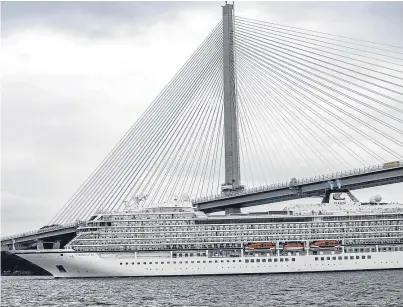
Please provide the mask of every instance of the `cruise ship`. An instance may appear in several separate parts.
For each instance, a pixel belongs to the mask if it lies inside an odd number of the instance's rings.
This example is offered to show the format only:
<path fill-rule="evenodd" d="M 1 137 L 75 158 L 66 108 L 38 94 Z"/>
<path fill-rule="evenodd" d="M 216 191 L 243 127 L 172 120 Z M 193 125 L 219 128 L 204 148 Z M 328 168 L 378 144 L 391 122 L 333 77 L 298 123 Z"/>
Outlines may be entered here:
<path fill-rule="evenodd" d="M 329 198 L 329 202 L 315 205 L 295 205 L 273 212 L 240 213 L 225 215 L 209 215 L 197 210 L 188 200 L 179 200 L 145 208 L 127 208 L 119 212 L 98 212 L 78 228 L 76 237 L 62 249 L 42 250 L 14 250 L 13 253 L 39 266 L 58 278 L 97 277 L 162 276 L 277 273 L 390 269 L 403 269 L 403 205 L 387 203 L 381 203 L 380 199 L 367 203 L 354 202 L 347 194 L 338 193 Z"/>

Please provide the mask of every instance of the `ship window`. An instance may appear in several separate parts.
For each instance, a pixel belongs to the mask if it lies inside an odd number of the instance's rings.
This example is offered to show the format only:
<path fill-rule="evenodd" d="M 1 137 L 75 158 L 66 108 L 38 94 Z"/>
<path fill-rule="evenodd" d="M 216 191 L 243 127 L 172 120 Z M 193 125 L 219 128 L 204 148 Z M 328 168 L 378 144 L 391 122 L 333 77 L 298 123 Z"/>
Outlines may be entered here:
<path fill-rule="evenodd" d="M 215 260 L 215 263 L 218 263 L 218 260 Z"/>
<path fill-rule="evenodd" d="M 152 264 L 152 262 L 149 262 L 149 264 Z"/>
<path fill-rule="evenodd" d="M 242 260 L 237 261 L 240 262 L 242 262 Z"/>
<path fill-rule="evenodd" d="M 268 262 L 272 262 L 272 259 L 268 259 Z"/>
<path fill-rule="evenodd" d="M 289 258 L 285 258 L 285 261 L 288 262 L 289 260 Z"/>
<path fill-rule="evenodd" d="M 63 256 L 63 254 L 60 254 L 60 256 Z"/>
<path fill-rule="evenodd" d="M 330 257 L 327 257 L 327 260 L 330 260 Z"/>
<path fill-rule="evenodd" d="M 348 260 L 348 256 L 344 256 L 344 259 L 347 260 Z"/>
<path fill-rule="evenodd" d="M 321 257 L 321 261 L 325 260 L 324 259 L 324 257 Z"/>
<path fill-rule="evenodd" d="M 173 261 L 173 264 L 176 264 L 176 261 Z"/>
<path fill-rule="evenodd" d="M 369 255 L 368 254 L 367 259 L 371 259 L 371 255 Z"/>
<path fill-rule="evenodd" d="M 185 261 L 186 265 L 188 262 L 189 261 Z"/>
<path fill-rule="evenodd" d="M 236 261 L 237 260 L 233 260 L 234 264 Z"/>
<path fill-rule="evenodd" d="M 256 259 L 256 262 L 260 262 L 260 259 Z"/>
<path fill-rule="evenodd" d="M 58 272 L 65 273 L 66 273 L 66 271 L 62 265 L 56 265 L 56 268 L 60 271 Z"/>
<path fill-rule="evenodd" d="M 197 263 L 200 263 L 200 261 L 197 261 Z"/>
<path fill-rule="evenodd" d="M 278 259 L 276 258 L 275 257 L 274 262 L 278 262 Z"/>
<path fill-rule="evenodd" d="M 122 262 L 119 264 L 122 265 Z"/>
<path fill-rule="evenodd" d="M 145 265 L 148 263 L 144 262 L 142 263 Z"/>
<path fill-rule="evenodd" d="M 363 254 L 362 259 L 365 259 L 365 256 Z"/>
<path fill-rule="evenodd" d="M 134 262 L 132 262 L 132 265 L 134 265 Z"/>
<path fill-rule="evenodd" d="M 212 263 L 211 259 L 210 261 L 209 259 L 209 263 Z"/>
<path fill-rule="evenodd" d="M 249 263 L 249 259 L 245 259 L 245 263 Z"/>
<path fill-rule="evenodd" d="M 254 259 L 251 259 L 250 262 L 253 263 L 254 261 Z"/>
<path fill-rule="evenodd" d="M 356 259 L 359 259 L 359 256 L 356 256 Z"/>
<path fill-rule="evenodd" d="M 285 260 L 282 258 L 280 258 L 280 262 L 283 262 Z"/>
<path fill-rule="evenodd" d="M 350 259 L 353 260 L 354 258 L 354 256 L 350 256 Z"/>
<path fill-rule="evenodd" d="M 319 258 L 317 257 L 315 257 L 316 262 Z"/>
<path fill-rule="evenodd" d="M 266 259 L 262 259 L 262 262 L 266 262 Z"/>
<path fill-rule="evenodd" d="M 161 264 L 164 264 L 164 262 L 161 262 Z"/>
<path fill-rule="evenodd" d="M 338 260 L 342 260 L 342 256 L 338 256 Z"/>
<path fill-rule="evenodd" d="M 137 265 L 140 265 L 140 262 L 137 262 Z"/>
<path fill-rule="evenodd" d="M 225 260 L 221 260 L 221 263 L 225 262 L 223 261 Z"/>
<path fill-rule="evenodd" d="M 179 261 L 179 264 L 182 264 L 182 261 Z"/>
<path fill-rule="evenodd" d="M 336 260 L 336 257 L 334 256 L 333 255 L 332 260 Z"/>
<path fill-rule="evenodd" d="M 292 258 L 292 261 L 295 261 L 295 258 Z"/>

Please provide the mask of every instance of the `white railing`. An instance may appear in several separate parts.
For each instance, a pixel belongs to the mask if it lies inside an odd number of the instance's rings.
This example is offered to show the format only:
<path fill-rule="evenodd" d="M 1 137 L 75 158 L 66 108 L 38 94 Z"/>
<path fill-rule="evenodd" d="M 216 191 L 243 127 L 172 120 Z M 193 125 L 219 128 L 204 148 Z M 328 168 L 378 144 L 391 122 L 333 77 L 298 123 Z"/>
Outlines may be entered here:
<path fill-rule="evenodd" d="M 290 185 L 290 181 L 282 182 L 269 185 L 236 191 L 232 193 L 215 195 L 200 198 L 192 200 L 192 203 L 199 203 L 235 197 L 240 195 L 244 195 L 253 194 L 259 192 L 264 192 L 284 188 L 289 188 L 295 186 L 306 184 L 324 182 L 322 181 L 340 179 L 351 176 L 358 175 L 366 174 L 386 169 L 391 169 L 403 166 L 403 161 L 395 161 L 398 163 L 394 166 L 385 167 L 385 164 L 380 164 L 373 166 L 344 171 L 323 175 L 293 180 L 292 186 Z"/>

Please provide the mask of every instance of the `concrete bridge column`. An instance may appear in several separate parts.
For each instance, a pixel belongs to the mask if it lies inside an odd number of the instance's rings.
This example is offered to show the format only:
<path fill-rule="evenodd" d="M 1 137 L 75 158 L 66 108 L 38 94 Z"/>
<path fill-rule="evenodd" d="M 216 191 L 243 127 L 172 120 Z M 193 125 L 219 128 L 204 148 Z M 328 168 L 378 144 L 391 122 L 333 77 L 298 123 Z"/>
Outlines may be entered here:
<path fill-rule="evenodd" d="M 241 213 L 241 208 L 237 207 L 229 207 L 225 209 L 225 215 L 227 215 Z"/>
<path fill-rule="evenodd" d="M 44 249 L 43 240 L 37 240 L 37 249 Z"/>
<path fill-rule="evenodd" d="M 13 248 L 9 245 L 2 245 L 1 247 L 1 251 L 8 251 L 12 249 Z"/>
<path fill-rule="evenodd" d="M 223 62 L 224 108 L 224 133 L 225 155 L 225 182 L 222 186 L 222 193 L 230 193 L 231 191 L 244 189 L 243 188 L 240 183 L 240 161 L 239 150 L 238 127 L 238 114 L 236 92 L 235 56 L 234 39 L 234 17 L 233 15 L 234 9 L 232 4 L 226 4 L 223 8 Z"/>
<path fill-rule="evenodd" d="M 53 244 L 53 249 L 60 249 L 61 243 L 61 241 L 60 240 L 56 240 Z"/>

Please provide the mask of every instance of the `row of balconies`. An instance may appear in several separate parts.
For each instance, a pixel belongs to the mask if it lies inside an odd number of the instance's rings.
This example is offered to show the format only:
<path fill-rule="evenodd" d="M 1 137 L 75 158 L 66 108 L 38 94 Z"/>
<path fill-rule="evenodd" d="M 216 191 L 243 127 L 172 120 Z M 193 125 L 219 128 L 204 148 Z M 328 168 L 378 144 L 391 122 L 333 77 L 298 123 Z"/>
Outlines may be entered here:
<path fill-rule="evenodd" d="M 369 233 L 358 236 L 355 233 L 347 234 L 341 238 L 339 234 L 319 235 L 304 235 L 306 236 L 287 235 L 279 237 L 269 236 L 256 236 L 250 237 L 246 236 L 230 237 L 222 237 L 206 238 L 202 239 L 198 238 L 188 238 L 177 239 L 173 241 L 167 239 L 161 240 L 162 238 L 129 239 L 120 238 L 114 239 L 111 238 L 106 240 L 76 239 L 70 244 L 75 245 L 94 245 L 101 244 L 99 245 L 116 244 L 131 244 L 135 245 L 142 244 L 165 244 L 169 243 L 171 244 L 194 243 L 196 239 L 198 243 L 232 242 L 242 242 L 265 241 L 292 240 L 301 240 L 299 241 L 318 239 L 356 239 L 395 238 L 403 238 L 403 232 L 399 232 L 397 233 L 385 233 L 373 234 Z"/>

